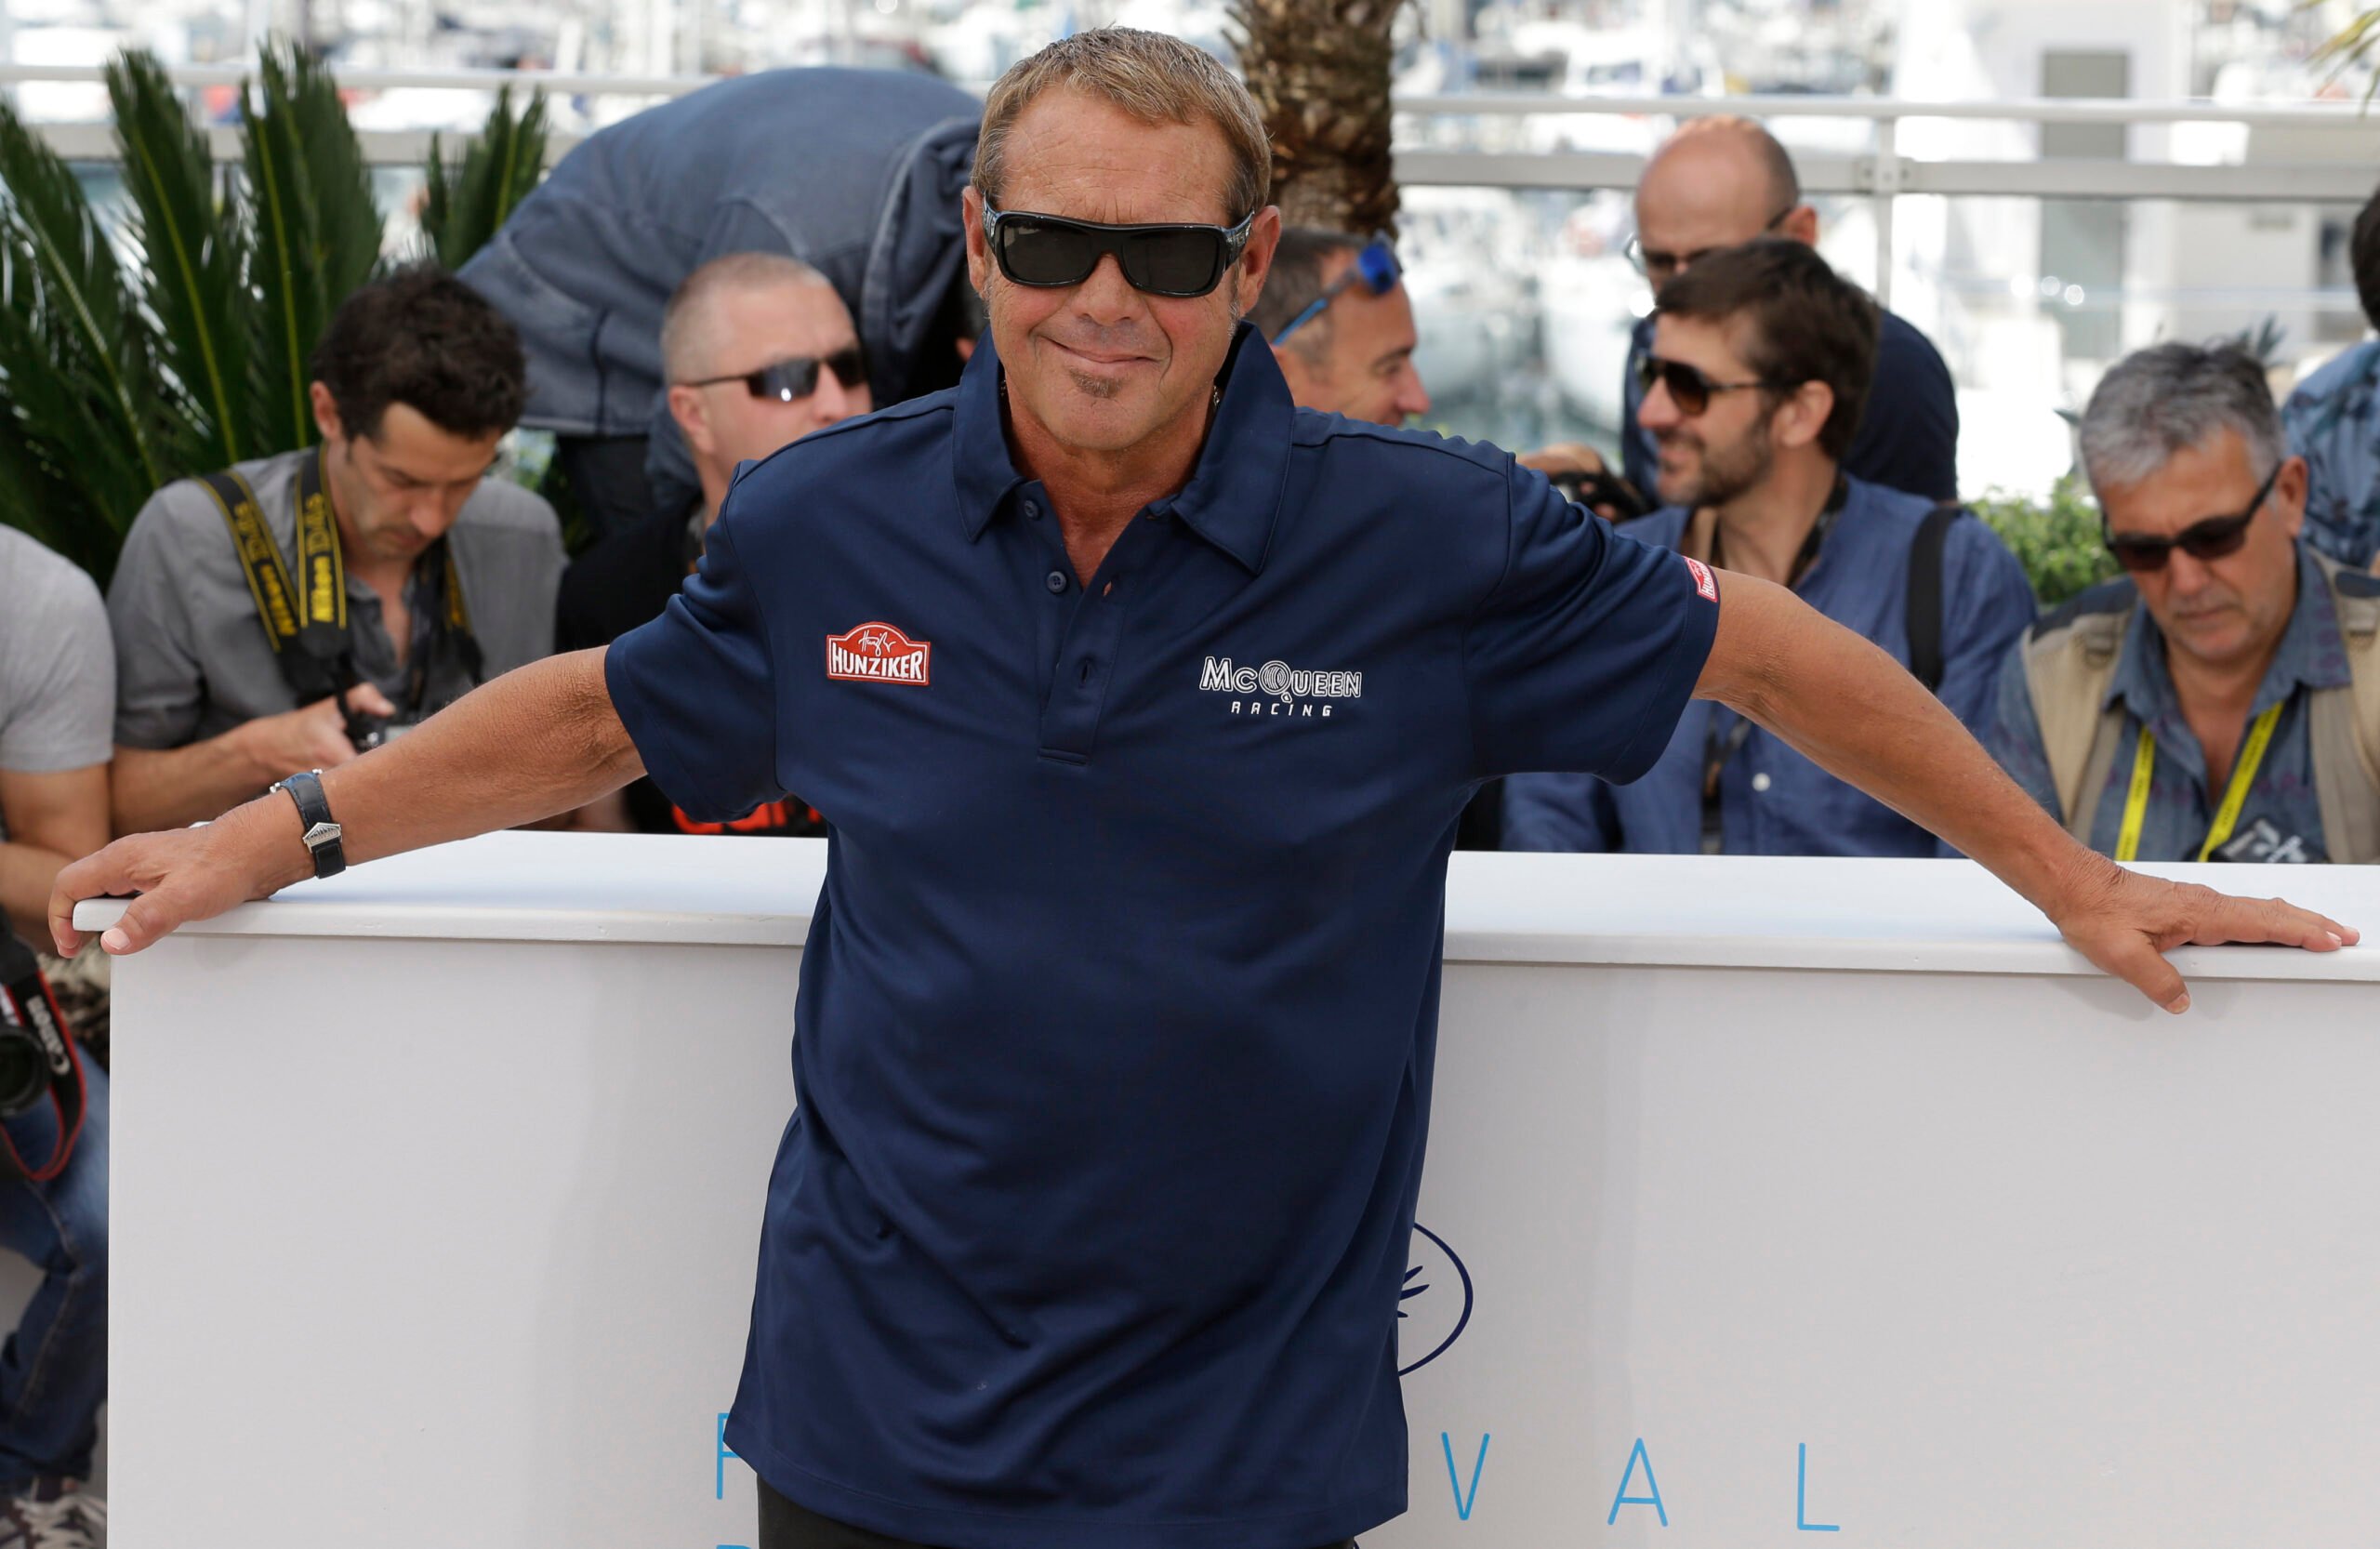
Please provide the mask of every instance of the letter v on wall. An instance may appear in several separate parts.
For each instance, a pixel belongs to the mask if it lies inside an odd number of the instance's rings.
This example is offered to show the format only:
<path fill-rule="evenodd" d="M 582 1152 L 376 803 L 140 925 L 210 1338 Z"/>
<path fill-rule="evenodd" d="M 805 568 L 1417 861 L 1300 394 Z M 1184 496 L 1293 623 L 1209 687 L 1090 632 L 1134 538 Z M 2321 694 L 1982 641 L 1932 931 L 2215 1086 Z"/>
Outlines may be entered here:
<path fill-rule="evenodd" d="M 1441 1441 L 1459 1519 L 1468 1523 L 1475 1504 L 1486 1454 L 1491 1436 L 1483 1433 L 1474 1463 L 1468 1493 L 1464 1490 L 1458 1474 L 1449 1433 L 1441 1432 Z"/>

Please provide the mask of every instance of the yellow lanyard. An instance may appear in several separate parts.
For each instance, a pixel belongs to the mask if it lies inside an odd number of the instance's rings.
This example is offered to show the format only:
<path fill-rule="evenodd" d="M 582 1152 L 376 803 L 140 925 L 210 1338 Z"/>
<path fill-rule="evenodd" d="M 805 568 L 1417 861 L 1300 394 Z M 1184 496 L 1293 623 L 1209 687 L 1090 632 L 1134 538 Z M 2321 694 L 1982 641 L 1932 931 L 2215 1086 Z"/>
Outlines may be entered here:
<path fill-rule="evenodd" d="M 2202 863 L 2230 838 L 2284 705 L 2277 703 L 2259 715 L 2251 726 L 2214 823 L 2195 858 Z M 2155 753 L 2153 734 L 2144 725 L 2139 737 L 2114 858 L 2128 862 L 2137 858 L 2138 844 L 2153 778 Z"/>

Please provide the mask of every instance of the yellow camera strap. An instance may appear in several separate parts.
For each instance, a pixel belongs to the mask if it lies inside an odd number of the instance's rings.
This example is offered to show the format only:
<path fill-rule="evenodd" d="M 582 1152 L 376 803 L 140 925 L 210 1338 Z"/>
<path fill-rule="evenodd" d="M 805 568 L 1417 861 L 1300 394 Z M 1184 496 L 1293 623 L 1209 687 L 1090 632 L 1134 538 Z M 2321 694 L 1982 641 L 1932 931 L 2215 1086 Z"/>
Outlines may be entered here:
<path fill-rule="evenodd" d="M 2213 825 L 2194 859 L 2203 862 L 2231 838 L 2286 701 L 2269 707 L 2252 722 Z M 2114 858 L 2122 862 L 2135 861 L 2154 773 L 2155 750 L 2154 735 L 2145 725 L 2139 735 Z"/>
<path fill-rule="evenodd" d="M 226 522 L 259 619 L 292 686 L 306 699 L 346 691 L 353 682 L 342 547 L 336 516 L 325 484 L 325 451 L 319 448 L 300 468 L 295 521 L 298 569 L 293 576 L 250 484 L 238 472 L 227 470 L 200 476 Z M 466 596 L 451 542 L 443 536 L 435 546 L 438 634 L 452 642 L 474 684 L 483 677 L 482 658 L 471 627 Z M 429 664 L 426 655 L 416 655 L 411 695 L 417 709 L 426 691 Z M 285 649 L 294 641 L 301 647 L 294 654 Z"/>
<path fill-rule="evenodd" d="M 311 629 L 319 631 L 308 641 L 310 654 L 326 658 L 343 650 L 348 626 L 343 560 L 336 520 L 324 483 L 323 455 L 319 450 L 301 470 L 296 522 L 298 573 L 294 578 L 263 516 L 253 488 L 238 471 L 227 470 L 201 476 L 200 482 L 212 495 L 230 530 L 258 616 L 276 654 Z"/>

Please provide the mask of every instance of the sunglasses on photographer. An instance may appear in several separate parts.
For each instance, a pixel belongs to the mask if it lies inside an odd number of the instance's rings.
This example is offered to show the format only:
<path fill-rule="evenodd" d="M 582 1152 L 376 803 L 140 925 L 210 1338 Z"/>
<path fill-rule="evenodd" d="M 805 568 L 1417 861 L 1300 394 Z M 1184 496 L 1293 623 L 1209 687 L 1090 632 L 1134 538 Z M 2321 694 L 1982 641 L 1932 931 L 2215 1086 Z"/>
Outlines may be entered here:
<path fill-rule="evenodd" d="M 1087 281 L 1105 256 L 1114 255 L 1128 284 L 1145 293 L 1182 299 L 1210 294 L 1239 257 L 1250 238 L 1254 212 L 1231 228 L 1194 224 L 1102 224 L 1035 213 L 999 211 L 986 207 L 984 213 L 985 238 L 1001 272 L 1015 285 L 1044 288 L 1068 287 Z"/>
<path fill-rule="evenodd" d="M 1385 297 L 1401 282 L 1401 270 L 1392 247 L 1383 240 L 1375 239 L 1361 249 L 1351 267 L 1286 324 L 1270 340 L 1277 346 L 1305 324 L 1322 313 L 1339 295 L 1359 282 L 1373 298 Z"/>
<path fill-rule="evenodd" d="M 1689 364 L 1645 354 L 1637 357 L 1633 366 L 1640 390 L 1648 397 L 1657 384 L 1664 388 L 1680 414 L 1687 417 L 1699 417 L 1708 409 L 1711 398 L 1718 393 L 1752 389 L 1788 391 L 1792 385 L 1761 379 L 1734 382 L 1718 381 Z"/>
<path fill-rule="evenodd" d="M 752 397 L 789 404 L 810 397 L 818 388 L 821 369 L 830 370 L 842 389 L 854 390 L 866 384 L 867 377 L 862 348 L 856 342 L 826 357 L 792 357 L 771 364 L 750 373 L 734 374 L 690 381 L 680 385 L 701 387 L 737 382 L 744 384 Z"/>
<path fill-rule="evenodd" d="M 2286 458 L 2269 472 L 2246 508 L 2237 513 L 2199 521 L 2173 537 L 2113 533 L 2102 512 L 2103 542 L 2125 571 L 2137 573 L 2155 573 L 2164 570 L 2174 549 L 2179 549 L 2201 562 L 2225 558 L 2244 547 L 2248 526 L 2268 499 Z"/>

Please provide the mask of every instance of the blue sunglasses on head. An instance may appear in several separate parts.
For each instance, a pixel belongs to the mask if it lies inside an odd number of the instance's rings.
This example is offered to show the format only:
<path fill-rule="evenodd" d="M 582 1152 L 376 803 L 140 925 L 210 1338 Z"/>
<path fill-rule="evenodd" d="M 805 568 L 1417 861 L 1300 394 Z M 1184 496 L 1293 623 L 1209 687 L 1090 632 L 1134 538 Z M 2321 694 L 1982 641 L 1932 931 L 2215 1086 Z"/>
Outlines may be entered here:
<path fill-rule="evenodd" d="M 1382 297 L 1396 287 L 1401 279 L 1401 270 L 1393 249 L 1386 241 L 1375 239 L 1359 251 L 1353 265 L 1276 334 L 1270 342 L 1278 346 L 1299 328 L 1324 311 L 1338 295 L 1355 283 L 1362 283 L 1373 297 Z"/>

